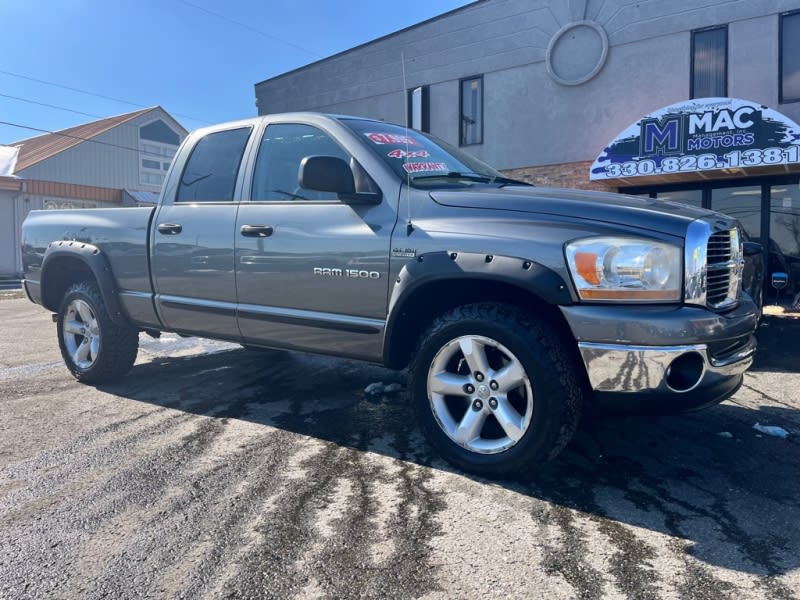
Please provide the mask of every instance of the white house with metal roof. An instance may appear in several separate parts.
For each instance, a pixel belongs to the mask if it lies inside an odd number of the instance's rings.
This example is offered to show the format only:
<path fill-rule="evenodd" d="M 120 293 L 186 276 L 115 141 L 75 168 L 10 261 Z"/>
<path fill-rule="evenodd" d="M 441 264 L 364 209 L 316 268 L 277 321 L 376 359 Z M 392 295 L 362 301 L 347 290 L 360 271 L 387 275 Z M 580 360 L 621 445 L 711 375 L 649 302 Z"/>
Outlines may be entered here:
<path fill-rule="evenodd" d="M 157 198 L 173 156 L 189 132 L 160 106 L 156 106 L 102 119 L 55 132 L 39 135 L 10 144 L 16 155 L 12 173 L 0 173 L 0 277 L 13 277 L 21 273 L 20 242 L 21 223 L 31 210 L 42 209 L 118 207 L 153 203 Z"/>

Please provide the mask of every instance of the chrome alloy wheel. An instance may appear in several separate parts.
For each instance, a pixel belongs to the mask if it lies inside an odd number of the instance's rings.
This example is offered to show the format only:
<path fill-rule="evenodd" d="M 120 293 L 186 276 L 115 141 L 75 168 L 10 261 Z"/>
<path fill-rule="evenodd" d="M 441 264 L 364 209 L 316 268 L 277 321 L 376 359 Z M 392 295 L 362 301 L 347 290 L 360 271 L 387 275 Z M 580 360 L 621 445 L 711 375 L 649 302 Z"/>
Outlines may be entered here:
<path fill-rule="evenodd" d="M 66 351 L 76 367 L 82 370 L 87 370 L 96 362 L 101 344 L 100 327 L 96 316 L 91 306 L 86 301 L 79 299 L 74 299 L 68 306 L 63 316 L 62 333 Z"/>
<path fill-rule="evenodd" d="M 530 425 L 534 407 L 531 383 L 521 361 L 501 343 L 486 337 L 469 335 L 456 338 L 442 347 L 432 361 L 427 378 L 427 390 L 433 415 L 444 433 L 454 442 L 472 452 L 483 454 L 494 454 L 505 451 L 517 444 L 527 431 Z"/>

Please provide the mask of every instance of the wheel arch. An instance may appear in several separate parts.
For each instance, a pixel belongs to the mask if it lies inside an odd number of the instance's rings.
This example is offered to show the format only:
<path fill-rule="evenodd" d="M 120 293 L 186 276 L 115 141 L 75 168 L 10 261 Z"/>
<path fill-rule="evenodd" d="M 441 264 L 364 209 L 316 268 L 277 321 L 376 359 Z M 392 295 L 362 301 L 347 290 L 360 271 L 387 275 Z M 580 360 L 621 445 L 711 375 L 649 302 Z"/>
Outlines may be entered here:
<path fill-rule="evenodd" d="M 458 306 L 480 302 L 496 302 L 512 305 L 547 319 L 563 332 L 569 331 L 568 326 L 557 305 L 573 303 L 570 290 L 566 283 L 557 273 L 529 259 L 473 253 L 439 252 L 420 256 L 403 268 L 396 281 L 389 305 L 389 316 L 385 330 L 383 360 L 388 367 L 397 369 L 406 367 L 419 338 L 438 315 Z"/>
<path fill-rule="evenodd" d="M 53 242 L 46 251 L 43 259 L 40 278 L 42 306 L 53 312 L 58 312 L 64 294 L 71 285 L 82 281 L 93 280 L 98 286 L 110 318 L 117 324 L 129 324 L 129 320 L 124 312 L 117 293 L 117 286 L 107 257 L 95 245 L 74 241 Z"/>

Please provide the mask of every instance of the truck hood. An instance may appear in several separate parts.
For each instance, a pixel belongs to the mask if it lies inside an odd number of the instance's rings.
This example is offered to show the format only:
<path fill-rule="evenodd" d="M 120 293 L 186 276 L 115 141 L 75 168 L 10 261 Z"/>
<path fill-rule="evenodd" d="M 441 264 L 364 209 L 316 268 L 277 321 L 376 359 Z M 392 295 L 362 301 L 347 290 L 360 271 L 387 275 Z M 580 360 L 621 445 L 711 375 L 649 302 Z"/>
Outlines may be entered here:
<path fill-rule="evenodd" d="M 688 223 L 701 217 L 720 216 L 713 212 L 687 205 L 643 197 L 603 192 L 535 187 L 509 186 L 498 188 L 476 187 L 453 190 L 435 190 L 430 192 L 432 199 L 440 205 L 454 207 L 521 212 L 580 219 L 660 232 L 684 238 Z"/>

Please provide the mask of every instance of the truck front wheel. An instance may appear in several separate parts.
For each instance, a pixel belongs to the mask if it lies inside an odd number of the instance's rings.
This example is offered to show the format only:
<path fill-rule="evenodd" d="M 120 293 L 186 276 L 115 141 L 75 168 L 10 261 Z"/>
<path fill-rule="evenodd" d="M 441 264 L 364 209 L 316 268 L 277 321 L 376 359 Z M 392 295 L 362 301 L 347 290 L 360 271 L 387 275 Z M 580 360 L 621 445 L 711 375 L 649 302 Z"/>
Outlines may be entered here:
<path fill-rule="evenodd" d="M 582 402 L 579 378 L 556 332 L 516 307 L 501 304 L 482 303 L 458 307 L 439 317 L 422 337 L 410 367 L 410 387 L 422 430 L 431 445 L 448 461 L 465 470 L 479 475 L 499 477 L 525 471 L 556 456 L 570 441 L 578 423 Z"/>
<path fill-rule="evenodd" d="M 109 316 L 97 285 L 93 282 L 80 282 L 69 287 L 63 298 L 58 314 L 57 325 L 59 345 L 63 359 L 68 369 L 77 380 L 87 383 L 100 383 L 115 380 L 126 374 L 132 367 L 138 351 L 138 331 L 133 327 L 114 323 Z"/>

